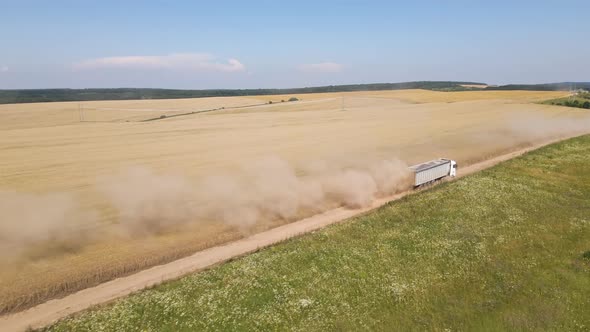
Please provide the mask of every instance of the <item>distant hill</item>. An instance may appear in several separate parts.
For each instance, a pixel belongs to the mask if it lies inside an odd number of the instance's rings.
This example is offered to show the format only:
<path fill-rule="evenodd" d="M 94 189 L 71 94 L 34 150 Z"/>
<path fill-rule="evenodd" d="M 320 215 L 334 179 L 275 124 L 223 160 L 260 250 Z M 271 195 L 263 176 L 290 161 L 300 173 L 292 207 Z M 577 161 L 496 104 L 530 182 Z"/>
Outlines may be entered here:
<path fill-rule="evenodd" d="M 188 98 L 234 96 L 243 96 L 285 94 L 364 91 L 411 89 L 423 89 L 453 91 L 471 90 L 461 85 L 478 85 L 484 83 L 470 82 L 432 81 L 418 81 L 420 82 L 386 83 L 343 85 L 298 88 L 280 89 L 219 89 L 197 90 L 161 89 L 129 88 L 97 89 L 32 89 L 10 90 L 0 90 L 0 104 L 69 101 L 118 100 L 149 99 L 169 99 Z"/>
<path fill-rule="evenodd" d="M 569 90 L 573 88 L 590 90 L 590 82 L 573 83 L 571 82 L 540 84 L 514 84 L 498 86 L 488 86 L 482 89 L 476 86 L 485 86 L 485 83 L 452 81 L 417 81 L 415 82 L 362 84 L 344 85 L 335 85 L 314 87 L 279 89 L 219 89 L 197 90 L 163 89 L 129 88 L 95 89 L 36 89 L 0 90 L 0 104 L 47 102 L 70 101 L 119 100 L 150 99 L 167 99 L 236 96 L 247 96 L 285 94 L 319 93 L 332 92 L 368 91 L 411 89 L 424 89 L 440 91 L 498 90 L 521 90 L 552 91 Z"/>
<path fill-rule="evenodd" d="M 581 89 L 590 90 L 590 82 L 562 82 L 560 83 L 534 84 L 513 84 L 498 86 L 488 86 L 485 90 L 523 90 L 546 91 L 564 91 L 576 89 Z"/>

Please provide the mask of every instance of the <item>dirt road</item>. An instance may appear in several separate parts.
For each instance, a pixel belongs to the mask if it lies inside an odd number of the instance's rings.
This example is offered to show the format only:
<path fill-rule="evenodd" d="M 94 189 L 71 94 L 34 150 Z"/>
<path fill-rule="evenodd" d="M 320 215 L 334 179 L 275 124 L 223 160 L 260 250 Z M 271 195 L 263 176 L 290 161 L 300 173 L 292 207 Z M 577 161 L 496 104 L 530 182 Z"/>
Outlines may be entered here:
<path fill-rule="evenodd" d="M 198 252 L 192 255 L 166 264 L 153 267 L 129 276 L 120 278 L 83 290 L 60 299 L 51 300 L 24 311 L 0 317 L 0 331 L 23 331 L 29 328 L 39 328 L 50 324 L 69 315 L 86 309 L 92 306 L 113 300 L 166 281 L 225 262 L 230 259 L 250 253 L 293 237 L 319 229 L 331 224 L 337 223 L 379 207 L 391 201 L 396 200 L 413 192 L 409 191 L 403 193 L 379 199 L 373 202 L 370 206 L 358 209 L 339 208 L 247 237 L 237 241 Z M 552 140 L 500 156 L 459 169 L 458 177 L 465 176 L 492 166 L 558 140 Z"/>

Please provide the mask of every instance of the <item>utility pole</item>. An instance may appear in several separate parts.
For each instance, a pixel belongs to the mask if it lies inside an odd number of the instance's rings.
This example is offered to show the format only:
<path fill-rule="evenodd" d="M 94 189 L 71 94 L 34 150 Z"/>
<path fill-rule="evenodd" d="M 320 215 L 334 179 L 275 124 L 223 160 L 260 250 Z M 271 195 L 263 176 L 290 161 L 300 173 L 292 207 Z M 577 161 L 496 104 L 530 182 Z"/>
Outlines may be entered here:
<path fill-rule="evenodd" d="M 79 103 L 78 105 L 79 119 L 80 122 L 84 122 L 85 118 L 84 120 L 84 110 L 83 105 Z"/>

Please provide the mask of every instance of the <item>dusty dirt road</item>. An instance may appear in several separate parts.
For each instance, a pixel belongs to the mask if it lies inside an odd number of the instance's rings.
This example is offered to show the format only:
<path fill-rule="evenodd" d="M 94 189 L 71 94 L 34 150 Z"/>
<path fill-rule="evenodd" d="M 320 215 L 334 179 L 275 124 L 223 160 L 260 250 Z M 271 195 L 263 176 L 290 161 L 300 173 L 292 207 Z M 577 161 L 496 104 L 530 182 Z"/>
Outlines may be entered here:
<path fill-rule="evenodd" d="M 414 192 L 408 191 L 402 193 L 378 199 L 372 202 L 370 206 L 357 209 L 338 208 L 304 219 L 259 233 L 240 240 L 200 251 L 190 256 L 165 264 L 157 266 L 80 291 L 60 299 L 51 300 L 21 312 L 0 317 L 0 331 L 23 331 L 29 328 L 39 328 L 50 324 L 60 319 L 98 304 L 104 303 L 161 283 L 165 281 L 175 279 L 187 274 L 202 270 L 238 257 L 278 243 L 287 239 L 306 233 L 311 232 L 332 224 L 344 221 L 350 218 L 377 208 Z M 554 139 L 474 164 L 460 169 L 458 178 L 474 173 L 538 148 L 562 139 Z"/>

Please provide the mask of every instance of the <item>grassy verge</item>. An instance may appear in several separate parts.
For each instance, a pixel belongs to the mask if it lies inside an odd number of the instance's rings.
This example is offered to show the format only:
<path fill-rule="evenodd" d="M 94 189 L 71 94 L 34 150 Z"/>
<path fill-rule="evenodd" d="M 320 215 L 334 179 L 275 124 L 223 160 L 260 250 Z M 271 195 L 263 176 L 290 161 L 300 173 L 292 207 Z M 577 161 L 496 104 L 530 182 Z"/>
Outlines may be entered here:
<path fill-rule="evenodd" d="M 422 192 L 392 203 L 374 212 L 258 252 L 204 272 L 179 279 L 62 321 L 46 330 L 130 330 L 172 331 L 183 330 L 444 330 L 586 330 L 590 328 L 590 193 L 590 135 L 548 146 L 475 175 Z"/>

